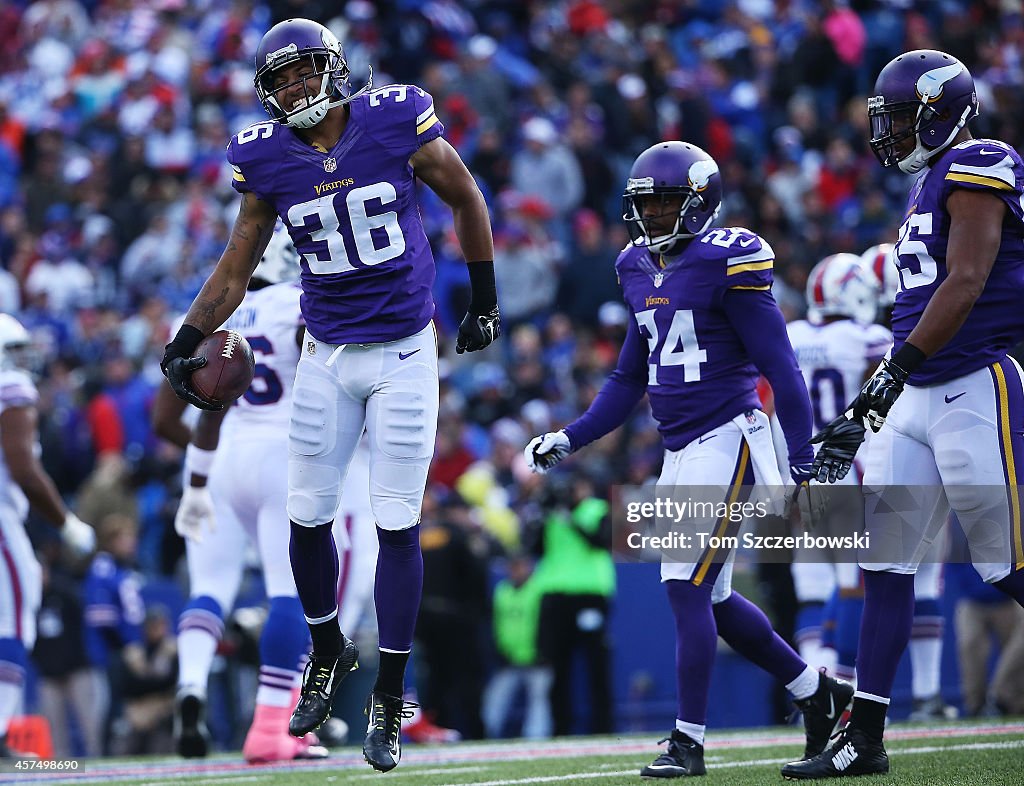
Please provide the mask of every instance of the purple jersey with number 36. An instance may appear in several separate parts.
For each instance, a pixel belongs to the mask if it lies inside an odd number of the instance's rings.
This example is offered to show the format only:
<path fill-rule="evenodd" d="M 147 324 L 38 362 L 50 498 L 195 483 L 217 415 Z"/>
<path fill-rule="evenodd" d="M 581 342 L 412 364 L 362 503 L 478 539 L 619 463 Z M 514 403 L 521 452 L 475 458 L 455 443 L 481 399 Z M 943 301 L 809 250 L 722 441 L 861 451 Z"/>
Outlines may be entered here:
<path fill-rule="evenodd" d="M 415 86 L 391 84 L 353 100 L 347 127 L 333 149 L 326 151 L 307 145 L 287 127 L 272 121 L 257 123 L 236 134 L 229 143 L 227 156 L 233 170 L 233 186 L 240 192 L 250 192 L 273 206 L 284 222 L 301 257 L 302 312 L 309 334 L 322 342 L 334 344 L 391 342 L 417 333 L 433 318 L 434 308 L 431 292 L 435 274 L 434 260 L 422 224 L 416 197 L 415 175 L 408 159 L 424 144 L 440 136 L 444 129 L 434 113 L 432 96 Z"/>
<path fill-rule="evenodd" d="M 961 328 L 948 343 L 932 356 L 908 379 L 912 385 L 932 385 L 961 377 L 1003 359 L 1009 349 L 1024 339 L 1024 310 L 1021 306 L 1024 278 L 1024 166 L 1018 153 L 1003 142 L 987 139 L 970 139 L 948 150 L 935 166 L 925 169 L 911 189 L 907 211 L 894 257 L 899 268 L 900 284 L 893 313 L 894 349 L 902 345 L 917 324 L 936 289 L 947 277 L 946 261 L 950 219 L 945 202 L 954 189 L 980 190 L 1000 198 L 1006 207 L 999 250 L 984 289 Z"/>

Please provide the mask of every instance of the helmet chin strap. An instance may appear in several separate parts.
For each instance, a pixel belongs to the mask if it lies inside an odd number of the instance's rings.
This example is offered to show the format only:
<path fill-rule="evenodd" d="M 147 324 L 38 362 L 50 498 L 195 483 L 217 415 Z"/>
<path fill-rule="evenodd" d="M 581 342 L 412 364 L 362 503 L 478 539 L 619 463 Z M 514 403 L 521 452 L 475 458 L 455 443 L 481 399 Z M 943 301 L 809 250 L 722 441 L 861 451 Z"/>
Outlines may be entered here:
<path fill-rule="evenodd" d="M 898 168 L 906 174 L 916 174 L 922 170 L 933 157 L 947 148 L 959 132 L 965 125 L 970 117 L 972 107 L 968 105 L 965 109 L 959 121 L 944 142 L 932 149 L 926 148 L 920 138 L 920 132 L 915 134 L 915 149 L 908 157 L 897 162 Z M 922 105 L 918 113 L 918 119 L 925 106 Z"/>
<path fill-rule="evenodd" d="M 330 109 L 349 103 L 372 89 L 372 66 L 368 66 L 369 72 L 367 83 L 356 92 L 333 100 L 326 98 L 318 101 L 306 107 L 294 116 L 287 118 L 286 123 L 289 127 L 304 129 L 312 127 L 323 120 Z"/>
<path fill-rule="evenodd" d="M 668 251 L 679 242 L 693 237 L 693 235 L 680 232 L 680 225 L 683 220 L 682 216 L 679 215 L 671 232 L 656 238 L 648 238 L 647 248 L 651 251 L 660 254 L 666 253 Z"/>

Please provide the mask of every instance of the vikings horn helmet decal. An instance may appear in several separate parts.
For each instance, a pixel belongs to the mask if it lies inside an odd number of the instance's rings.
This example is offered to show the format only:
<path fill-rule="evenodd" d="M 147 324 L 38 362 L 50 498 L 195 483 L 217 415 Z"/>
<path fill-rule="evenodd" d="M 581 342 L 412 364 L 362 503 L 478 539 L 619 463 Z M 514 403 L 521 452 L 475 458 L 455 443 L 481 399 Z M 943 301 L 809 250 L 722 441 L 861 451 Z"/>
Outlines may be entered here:
<path fill-rule="evenodd" d="M 646 247 L 655 253 L 664 253 L 677 243 L 701 234 L 709 228 L 719 212 L 722 198 L 722 181 L 717 163 L 705 151 L 689 143 L 674 141 L 656 144 L 639 155 L 632 166 L 623 197 L 623 217 L 634 245 Z M 647 222 L 669 216 L 675 220 L 668 233 L 656 230 Z M 660 198 L 661 208 L 657 216 L 644 216 L 644 202 L 653 198 Z"/>

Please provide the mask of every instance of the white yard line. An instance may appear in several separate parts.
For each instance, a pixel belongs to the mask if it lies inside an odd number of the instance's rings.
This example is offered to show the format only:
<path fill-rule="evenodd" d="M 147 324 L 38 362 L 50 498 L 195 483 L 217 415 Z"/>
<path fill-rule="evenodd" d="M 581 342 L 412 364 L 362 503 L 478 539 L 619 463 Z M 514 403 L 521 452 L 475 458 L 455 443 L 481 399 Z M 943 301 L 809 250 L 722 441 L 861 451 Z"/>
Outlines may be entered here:
<path fill-rule="evenodd" d="M 115 780 L 139 782 L 138 786 L 179 786 L 182 778 L 201 778 L 212 783 L 229 783 L 233 777 L 240 783 L 278 772 L 346 770 L 345 779 L 352 778 L 347 771 L 365 768 L 362 756 L 348 749 L 327 759 L 286 762 L 254 767 L 235 757 L 187 763 L 179 759 L 160 759 L 147 762 L 109 762 L 90 760 L 85 770 L 74 774 L 40 773 L 18 775 L 18 783 L 79 784 L 102 784 Z M 401 772 L 420 767 L 433 767 L 452 772 L 450 765 L 481 765 L 513 761 L 571 757 L 637 755 L 644 757 L 655 752 L 656 732 L 642 737 L 635 735 L 612 737 L 462 744 L 457 746 L 409 747 Z M 1023 724 L 992 723 L 981 725 L 950 724 L 931 728 L 898 726 L 886 730 L 886 740 L 890 742 L 1006 734 L 1024 735 Z M 708 763 L 727 750 L 801 745 L 804 737 L 798 728 L 790 731 L 728 732 L 713 735 L 707 745 Z M 376 773 L 364 772 L 367 777 L 377 777 Z M 0 774 L 0 784 L 6 781 Z"/>
<path fill-rule="evenodd" d="M 520 786 L 525 784 L 548 783 L 589 779 L 633 776 L 639 774 L 639 770 L 635 768 L 629 770 L 584 772 L 553 776 L 539 776 L 517 779 L 507 779 L 461 784 L 449 784 L 446 786 Z M 955 746 L 956 750 L 978 750 L 1024 748 L 1024 739 L 1015 741 L 975 743 Z M 712 769 L 777 765 L 789 762 L 792 758 L 767 758 L 716 764 Z M 954 746 L 919 746 L 894 751 L 895 755 L 932 753 L 950 749 Z"/>
<path fill-rule="evenodd" d="M 421 769 L 414 767 L 404 768 L 397 772 L 398 775 L 408 777 L 443 774 L 460 775 L 465 773 L 480 772 L 493 768 L 484 766 L 469 766 L 461 767 L 457 766 L 455 767 L 442 767 L 426 769 Z M 380 773 L 374 772 L 372 773 L 347 776 L 344 780 L 351 781 L 377 779 L 381 777 Z"/>

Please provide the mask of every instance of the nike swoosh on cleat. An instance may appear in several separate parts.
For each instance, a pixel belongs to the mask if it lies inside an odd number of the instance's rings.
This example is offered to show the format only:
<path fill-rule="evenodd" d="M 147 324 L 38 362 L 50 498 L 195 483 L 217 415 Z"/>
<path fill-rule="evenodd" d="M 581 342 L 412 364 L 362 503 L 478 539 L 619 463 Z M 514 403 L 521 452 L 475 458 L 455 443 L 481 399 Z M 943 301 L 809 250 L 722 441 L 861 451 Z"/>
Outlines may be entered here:
<path fill-rule="evenodd" d="M 717 436 L 717 434 L 713 434 L 713 435 L 701 437 L 698 441 L 698 444 L 702 444 L 707 441 Z"/>
<path fill-rule="evenodd" d="M 420 351 L 419 347 L 418 349 L 408 352 L 399 352 L 399 360 L 404 360 Z"/>
<path fill-rule="evenodd" d="M 835 718 L 835 708 L 834 697 L 831 693 L 829 696 L 830 702 L 830 706 L 829 711 L 826 715 L 826 718 L 831 719 Z"/>
<path fill-rule="evenodd" d="M 948 395 L 944 395 L 944 401 L 948 404 L 965 395 L 966 395 L 966 391 L 965 391 L 951 397 Z"/>

